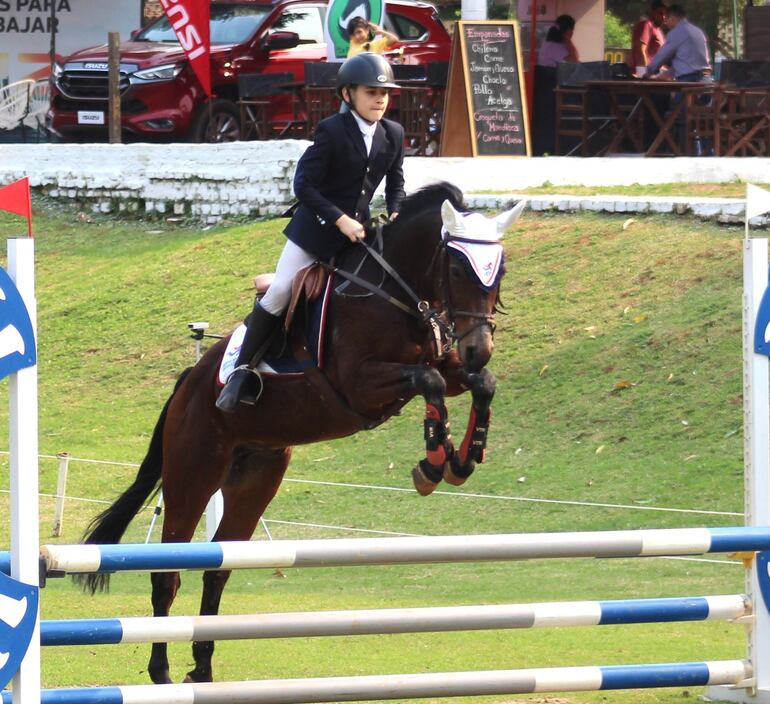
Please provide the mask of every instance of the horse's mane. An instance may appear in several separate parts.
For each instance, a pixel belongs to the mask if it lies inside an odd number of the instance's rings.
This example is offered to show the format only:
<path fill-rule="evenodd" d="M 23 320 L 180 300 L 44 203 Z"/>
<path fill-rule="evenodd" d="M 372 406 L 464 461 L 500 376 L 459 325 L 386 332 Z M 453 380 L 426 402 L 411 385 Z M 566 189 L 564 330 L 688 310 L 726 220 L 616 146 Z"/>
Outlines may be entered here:
<path fill-rule="evenodd" d="M 440 208 L 441 204 L 448 199 L 457 210 L 467 211 L 462 191 L 451 183 L 442 181 L 422 187 L 408 196 L 402 201 L 399 211 L 399 217 L 396 222 L 403 221 L 427 210 Z"/>

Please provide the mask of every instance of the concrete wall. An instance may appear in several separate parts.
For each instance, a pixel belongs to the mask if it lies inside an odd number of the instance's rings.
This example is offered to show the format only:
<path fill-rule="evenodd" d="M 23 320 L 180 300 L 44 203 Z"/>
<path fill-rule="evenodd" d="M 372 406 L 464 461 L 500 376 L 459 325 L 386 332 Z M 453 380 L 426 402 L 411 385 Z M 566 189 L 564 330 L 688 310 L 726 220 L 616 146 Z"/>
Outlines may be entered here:
<path fill-rule="evenodd" d="M 259 217 L 280 214 L 294 201 L 291 181 L 296 163 L 308 142 L 289 140 L 208 145 L 173 144 L 169 145 L 0 145 L 0 186 L 28 175 L 34 190 L 65 201 L 76 202 L 96 211 L 186 216 L 212 223 L 228 215 Z M 404 161 L 407 192 L 441 179 L 453 182 L 468 194 L 509 194 L 533 186 L 585 185 L 590 186 L 648 184 L 676 182 L 728 182 L 738 180 L 766 183 L 770 169 L 770 159 L 744 158 L 688 158 L 666 159 L 623 158 L 592 159 L 550 157 L 546 158 L 408 158 Z"/>

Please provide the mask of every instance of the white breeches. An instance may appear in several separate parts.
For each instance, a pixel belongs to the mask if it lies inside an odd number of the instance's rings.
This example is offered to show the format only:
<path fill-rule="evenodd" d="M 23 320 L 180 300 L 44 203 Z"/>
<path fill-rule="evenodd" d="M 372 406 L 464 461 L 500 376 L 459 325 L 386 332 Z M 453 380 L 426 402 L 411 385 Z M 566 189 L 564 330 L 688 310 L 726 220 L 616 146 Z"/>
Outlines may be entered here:
<path fill-rule="evenodd" d="M 260 306 L 269 313 L 276 316 L 282 315 L 287 308 L 290 300 L 293 280 L 296 273 L 302 268 L 314 262 L 317 259 L 290 240 L 287 240 L 276 266 L 275 277 L 267 292 L 260 301 Z"/>

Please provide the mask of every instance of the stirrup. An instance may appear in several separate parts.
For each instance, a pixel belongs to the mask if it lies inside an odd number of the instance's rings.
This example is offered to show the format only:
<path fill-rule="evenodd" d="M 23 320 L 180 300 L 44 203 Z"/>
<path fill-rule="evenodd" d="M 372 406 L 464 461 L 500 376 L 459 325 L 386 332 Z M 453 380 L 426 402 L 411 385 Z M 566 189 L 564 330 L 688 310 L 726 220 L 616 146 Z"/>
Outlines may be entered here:
<path fill-rule="evenodd" d="M 235 373 L 242 370 L 248 371 L 258 378 L 258 388 L 254 397 L 242 395 L 238 402 L 247 405 L 255 405 L 261 396 L 264 388 L 264 383 L 261 375 L 256 366 L 251 366 L 248 364 L 242 364 L 235 368 L 228 377 L 226 384 L 230 382 Z"/>

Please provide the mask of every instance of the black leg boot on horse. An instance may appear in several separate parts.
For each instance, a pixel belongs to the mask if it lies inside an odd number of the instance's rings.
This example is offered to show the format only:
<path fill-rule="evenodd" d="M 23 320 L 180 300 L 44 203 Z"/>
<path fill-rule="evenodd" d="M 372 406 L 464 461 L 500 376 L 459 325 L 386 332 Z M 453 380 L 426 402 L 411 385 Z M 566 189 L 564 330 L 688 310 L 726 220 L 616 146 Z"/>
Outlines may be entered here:
<path fill-rule="evenodd" d="M 247 328 L 236 363 L 235 369 L 229 377 L 216 402 L 216 408 L 226 413 L 235 413 L 245 393 L 250 375 L 255 374 L 256 366 L 264 355 L 274 335 L 278 328 L 281 317 L 270 314 L 257 302 L 246 322 Z"/>

